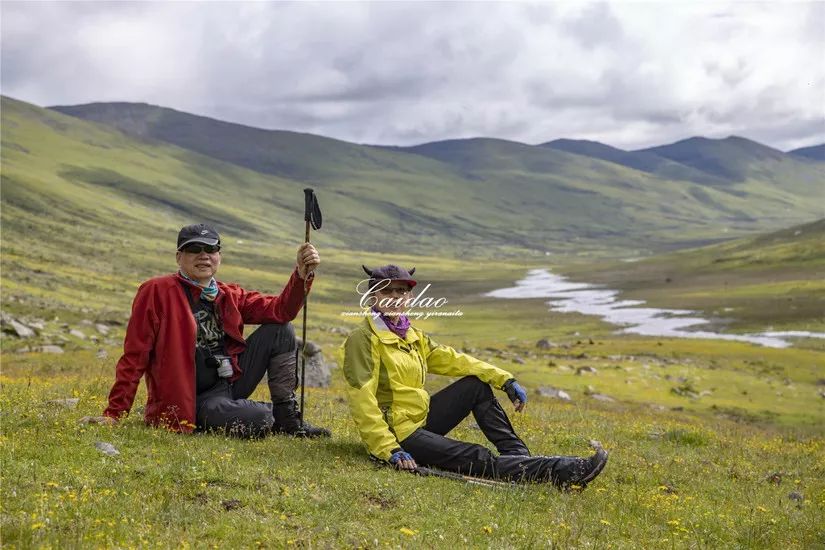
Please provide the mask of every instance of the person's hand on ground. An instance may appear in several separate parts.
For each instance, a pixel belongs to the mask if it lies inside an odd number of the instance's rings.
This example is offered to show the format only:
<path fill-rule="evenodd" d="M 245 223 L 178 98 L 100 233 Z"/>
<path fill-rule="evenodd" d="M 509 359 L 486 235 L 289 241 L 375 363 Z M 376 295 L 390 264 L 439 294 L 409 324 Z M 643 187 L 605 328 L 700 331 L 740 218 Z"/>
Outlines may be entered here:
<path fill-rule="evenodd" d="M 527 398 L 527 394 L 523 387 L 522 388 L 514 378 L 506 382 L 502 389 L 506 392 L 509 398 L 514 405 L 516 412 L 521 412 L 526 406 Z"/>
<path fill-rule="evenodd" d="M 298 274 L 301 279 L 305 279 L 317 268 L 320 263 L 320 257 L 314 246 L 310 243 L 305 243 L 299 247 L 296 258 Z"/>
<path fill-rule="evenodd" d="M 417 464 L 410 454 L 399 448 L 394 451 L 389 461 L 396 469 L 403 470 L 414 470 L 417 468 Z"/>

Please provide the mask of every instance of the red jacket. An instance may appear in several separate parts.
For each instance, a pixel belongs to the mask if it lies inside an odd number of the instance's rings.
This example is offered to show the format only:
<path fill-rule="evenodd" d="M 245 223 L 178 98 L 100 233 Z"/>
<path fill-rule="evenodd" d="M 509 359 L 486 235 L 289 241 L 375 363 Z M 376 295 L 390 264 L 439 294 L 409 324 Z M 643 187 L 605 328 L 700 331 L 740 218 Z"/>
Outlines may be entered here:
<path fill-rule="evenodd" d="M 165 426 L 176 431 L 191 432 L 195 426 L 196 393 L 195 388 L 195 357 L 196 325 L 188 299 L 181 284 L 184 280 L 178 273 L 150 279 L 141 285 L 134 300 L 124 343 L 124 352 L 116 367 L 116 380 L 109 394 L 109 404 L 103 415 L 119 419 L 130 411 L 141 377 L 145 374 L 148 394 L 145 416 L 146 424 Z M 243 336 L 244 324 L 285 323 L 295 319 L 303 304 L 304 283 L 295 270 L 280 295 L 273 296 L 247 291 L 236 285 L 218 282 L 219 292 L 216 301 L 223 324 L 226 351 L 232 358 L 234 373 L 233 380 L 239 377 L 238 355 L 245 350 L 246 344 Z M 193 299 L 200 300 L 200 289 L 190 285 Z"/>

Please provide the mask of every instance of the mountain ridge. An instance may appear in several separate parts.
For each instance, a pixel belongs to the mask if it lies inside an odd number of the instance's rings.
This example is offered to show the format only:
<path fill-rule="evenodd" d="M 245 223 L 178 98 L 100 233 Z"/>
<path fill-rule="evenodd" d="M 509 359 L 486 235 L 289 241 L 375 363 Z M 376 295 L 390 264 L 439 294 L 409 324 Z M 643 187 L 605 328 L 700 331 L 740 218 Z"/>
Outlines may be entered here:
<path fill-rule="evenodd" d="M 820 144 L 807 147 L 804 147 L 788 151 L 789 154 L 806 158 L 818 161 L 825 162 L 825 144 Z"/>
<path fill-rule="evenodd" d="M 385 147 L 354 144 L 329 138 L 286 131 L 258 129 L 151 105 L 120 102 L 65 106 L 46 112 L 69 113 L 71 120 L 89 120 L 148 143 L 169 145 L 262 174 L 284 179 L 284 184 L 296 187 L 308 184 L 319 187 L 327 198 L 329 217 L 338 222 L 343 240 L 361 234 L 379 250 L 389 240 L 381 229 L 402 221 L 412 239 L 405 246 L 453 242 L 460 238 L 483 251 L 491 244 L 543 250 L 597 246 L 630 242 L 655 248 L 694 245 L 770 228 L 777 228 L 819 217 L 821 211 L 796 190 L 794 181 L 768 189 L 760 183 L 716 185 L 663 177 L 612 162 L 550 148 L 491 138 L 434 142 L 411 147 Z M 79 172 L 66 172 L 76 178 Z"/>

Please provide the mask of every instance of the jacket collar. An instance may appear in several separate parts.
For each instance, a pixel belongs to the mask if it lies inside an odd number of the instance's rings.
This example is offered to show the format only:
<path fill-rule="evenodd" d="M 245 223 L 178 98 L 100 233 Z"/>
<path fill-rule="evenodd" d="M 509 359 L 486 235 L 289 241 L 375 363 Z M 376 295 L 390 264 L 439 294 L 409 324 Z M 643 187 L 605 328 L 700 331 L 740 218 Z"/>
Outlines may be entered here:
<path fill-rule="evenodd" d="M 417 331 L 412 327 L 408 330 L 406 340 L 402 339 L 388 328 L 384 321 L 377 315 L 367 314 L 366 320 L 370 328 L 379 338 L 382 343 L 389 344 L 400 342 L 412 343 L 417 341 L 419 338 Z"/>
<path fill-rule="evenodd" d="M 180 274 L 180 272 L 176 272 L 172 275 L 182 284 L 187 285 L 191 293 L 193 300 L 199 301 L 202 288 L 193 284 Z M 220 290 L 216 298 L 215 303 L 219 303 L 223 302 L 226 292 L 224 288 L 225 284 L 216 280 L 217 285 Z"/>

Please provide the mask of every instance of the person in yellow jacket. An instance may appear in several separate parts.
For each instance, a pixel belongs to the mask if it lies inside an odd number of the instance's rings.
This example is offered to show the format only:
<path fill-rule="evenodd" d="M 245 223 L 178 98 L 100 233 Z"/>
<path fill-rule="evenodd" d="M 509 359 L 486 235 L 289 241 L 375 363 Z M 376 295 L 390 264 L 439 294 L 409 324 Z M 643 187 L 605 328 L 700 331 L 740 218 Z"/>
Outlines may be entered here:
<path fill-rule="evenodd" d="M 607 461 L 607 454 L 598 442 L 591 442 L 597 453 L 588 458 L 565 456 L 532 456 L 524 443 L 516 434 L 506 414 L 494 394 L 492 387 L 505 391 L 518 412 L 525 409 L 527 394 L 509 372 L 441 344 L 411 325 L 404 313 L 411 290 L 417 283 L 413 278 L 414 268 L 408 271 L 393 264 L 374 269 L 363 268 L 369 276 L 371 312 L 360 326 L 351 333 L 343 345 L 343 370 L 347 382 L 350 410 L 363 442 L 371 456 L 405 470 L 414 470 L 420 465 L 476 476 L 513 481 L 550 482 L 559 487 L 585 486 L 601 472 Z M 498 456 L 484 446 L 452 439 L 445 436 L 471 413 L 485 436 L 496 448 Z M 428 373 L 462 378 L 432 396 L 423 388 Z"/>

